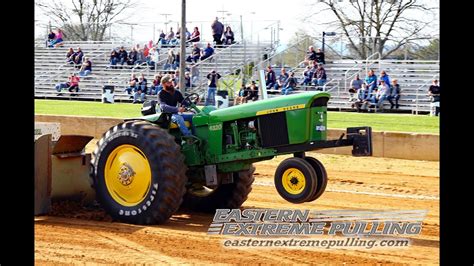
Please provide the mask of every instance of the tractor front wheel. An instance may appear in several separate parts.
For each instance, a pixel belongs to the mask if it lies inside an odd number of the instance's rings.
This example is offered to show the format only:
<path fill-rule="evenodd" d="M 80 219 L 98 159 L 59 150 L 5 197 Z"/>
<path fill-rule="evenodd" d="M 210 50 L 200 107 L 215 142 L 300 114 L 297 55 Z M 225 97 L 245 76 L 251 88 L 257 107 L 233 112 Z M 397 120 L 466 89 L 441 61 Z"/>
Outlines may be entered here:
<path fill-rule="evenodd" d="M 180 206 L 185 190 L 185 184 L 187 180 L 185 172 L 184 156 L 180 153 L 180 146 L 175 143 L 174 138 L 166 131 L 146 121 L 127 121 L 108 130 L 99 141 L 97 147 L 93 153 L 91 164 L 91 174 L 99 203 L 114 219 L 124 222 L 138 224 L 152 224 L 165 222 Z"/>
<path fill-rule="evenodd" d="M 317 176 L 315 171 L 309 162 L 301 158 L 295 157 L 286 159 L 280 163 L 276 170 L 274 178 L 275 185 L 278 193 L 286 200 L 293 203 L 301 203 L 306 201 L 314 194 L 317 189 Z"/>
<path fill-rule="evenodd" d="M 305 157 L 304 159 L 311 164 L 311 165 L 315 171 L 317 176 L 317 188 L 314 193 L 307 201 L 308 202 L 314 201 L 322 195 L 326 188 L 328 180 L 327 173 L 325 168 L 321 162 L 315 158 L 311 157 Z"/>

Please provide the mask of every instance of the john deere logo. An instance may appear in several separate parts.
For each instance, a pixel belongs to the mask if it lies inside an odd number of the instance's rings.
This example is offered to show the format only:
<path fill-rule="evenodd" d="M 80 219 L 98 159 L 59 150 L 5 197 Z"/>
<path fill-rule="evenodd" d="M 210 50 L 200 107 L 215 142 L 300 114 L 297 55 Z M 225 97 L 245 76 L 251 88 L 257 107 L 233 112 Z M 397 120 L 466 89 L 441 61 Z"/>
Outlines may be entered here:
<path fill-rule="evenodd" d="M 118 178 L 122 185 L 127 186 L 131 184 L 136 173 L 133 170 L 129 164 L 125 163 L 121 166 Z"/>

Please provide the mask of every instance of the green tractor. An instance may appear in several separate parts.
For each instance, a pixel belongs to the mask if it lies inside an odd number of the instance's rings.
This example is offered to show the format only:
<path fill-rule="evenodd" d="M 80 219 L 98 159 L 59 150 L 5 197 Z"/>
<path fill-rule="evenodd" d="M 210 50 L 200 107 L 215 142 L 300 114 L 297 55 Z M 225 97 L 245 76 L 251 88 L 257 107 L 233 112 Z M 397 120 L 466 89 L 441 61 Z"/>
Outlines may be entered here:
<path fill-rule="evenodd" d="M 183 137 L 176 124 L 170 122 L 170 114 L 160 112 L 133 119 L 129 119 L 109 129 L 98 142 L 91 161 L 91 174 L 99 203 L 113 218 L 123 222 L 139 224 L 163 223 L 182 206 L 192 210 L 210 212 L 224 208 L 229 209 L 238 208 L 244 203 L 252 189 L 255 168 L 252 164 L 259 161 L 269 160 L 278 155 L 291 154 L 295 156 L 281 162 L 275 171 L 274 182 L 278 193 L 286 200 L 293 203 L 300 203 L 314 201 L 323 194 L 328 180 L 325 168 L 319 160 L 305 156 L 305 151 L 342 146 L 353 146 L 353 156 L 372 156 L 371 127 L 347 128 L 347 135 L 335 140 L 327 140 L 327 105 L 330 95 L 325 92 L 306 92 L 220 109 L 208 105 L 200 109 L 195 105 L 199 99 L 197 94 L 189 94 L 184 101 L 188 105 L 187 110 L 194 113 L 192 120 L 193 137 Z"/>

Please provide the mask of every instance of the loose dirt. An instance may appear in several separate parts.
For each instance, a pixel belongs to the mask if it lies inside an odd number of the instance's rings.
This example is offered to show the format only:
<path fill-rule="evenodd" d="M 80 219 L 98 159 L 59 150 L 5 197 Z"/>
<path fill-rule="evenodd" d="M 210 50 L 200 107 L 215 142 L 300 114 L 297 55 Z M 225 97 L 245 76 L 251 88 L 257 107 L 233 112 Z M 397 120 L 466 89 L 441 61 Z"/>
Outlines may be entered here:
<path fill-rule="evenodd" d="M 55 204 L 51 215 L 35 217 L 35 262 L 39 265 L 81 263 L 134 264 L 225 264 L 306 264 L 379 263 L 400 264 L 413 263 L 426 265 L 439 264 L 439 162 L 420 161 L 367 157 L 359 158 L 341 155 L 330 155 L 314 153 L 306 153 L 321 160 L 327 169 L 329 180 L 326 192 L 317 200 L 310 203 L 294 204 L 287 202 L 280 197 L 273 186 L 273 175 L 278 163 L 289 156 L 280 156 L 268 161 L 256 163 L 255 183 L 247 201 L 243 204 L 243 208 L 257 208 L 327 210 L 428 210 L 420 235 L 410 236 L 411 246 L 398 248 L 374 249 L 294 249 L 274 248 L 258 249 L 254 248 L 238 249 L 225 248 L 222 244 L 228 237 L 220 235 L 208 235 L 207 230 L 213 219 L 213 214 L 207 214 L 179 211 L 165 224 L 150 226 L 131 225 L 115 222 L 98 207 L 86 208 L 71 202 Z"/>

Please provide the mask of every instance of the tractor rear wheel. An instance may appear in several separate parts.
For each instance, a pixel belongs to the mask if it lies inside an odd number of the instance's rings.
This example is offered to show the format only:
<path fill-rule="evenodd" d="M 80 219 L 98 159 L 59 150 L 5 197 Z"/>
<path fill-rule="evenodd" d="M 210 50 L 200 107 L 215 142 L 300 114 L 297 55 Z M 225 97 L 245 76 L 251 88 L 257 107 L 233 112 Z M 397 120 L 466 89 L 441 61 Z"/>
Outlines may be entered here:
<path fill-rule="evenodd" d="M 255 168 L 252 164 L 250 169 L 232 173 L 234 181 L 233 183 L 220 185 L 215 189 L 211 189 L 205 186 L 200 186 L 196 188 L 192 186 L 188 189 L 183 202 L 183 207 L 187 208 L 194 211 L 209 212 L 213 212 L 217 209 L 233 209 L 238 208 L 247 200 L 248 196 L 252 189 L 252 184 L 255 179 L 253 175 Z"/>
<path fill-rule="evenodd" d="M 317 189 L 317 175 L 310 163 L 303 159 L 298 157 L 295 157 L 286 159 L 280 163 L 276 170 L 274 177 L 274 182 L 278 193 L 286 200 L 293 203 L 301 203 L 307 201 L 314 193 Z"/>
<path fill-rule="evenodd" d="M 328 180 L 327 173 L 325 168 L 321 162 L 315 158 L 311 157 L 305 157 L 304 159 L 311 164 L 311 165 L 315 171 L 317 176 L 317 188 L 313 195 L 306 202 L 310 202 L 315 200 L 321 196 L 325 190 L 327 185 Z"/>
<path fill-rule="evenodd" d="M 179 207 L 185 192 L 186 174 L 186 167 L 183 156 L 180 151 L 180 146 L 175 143 L 174 137 L 164 130 L 146 121 L 127 121 L 108 130 L 99 141 L 92 157 L 90 174 L 94 181 L 97 198 L 102 207 L 115 219 L 124 222 L 138 224 L 152 224 L 165 222 Z"/>

